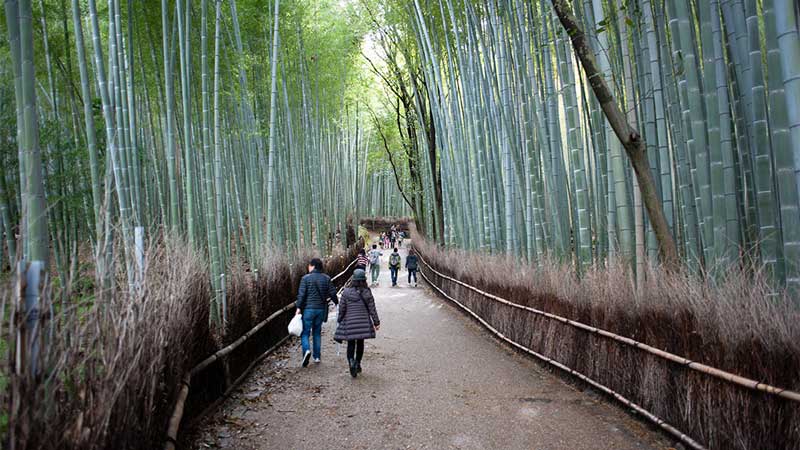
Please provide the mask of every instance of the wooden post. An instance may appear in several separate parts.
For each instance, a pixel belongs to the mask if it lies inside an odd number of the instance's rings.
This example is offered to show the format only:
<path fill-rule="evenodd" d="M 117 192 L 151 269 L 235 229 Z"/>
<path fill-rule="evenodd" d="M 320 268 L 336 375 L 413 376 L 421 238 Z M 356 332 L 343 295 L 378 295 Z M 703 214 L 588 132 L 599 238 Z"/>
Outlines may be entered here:
<path fill-rule="evenodd" d="M 137 272 L 136 273 L 136 284 L 138 288 L 143 281 L 144 277 L 145 264 L 144 237 L 145 232 L 144 227 L 138 226 L 134 228 L 135 251 L 135 260 Z"/>
<path fill-rule="evenodd" d="M 24 326 L 25 343 L 24 350 L 30 375 L 34 377 L 38 374 L 37 362 L 39 353 L 39 346 L 40 342 L 38 336 L 39 333 L 40 311 L 39 307 L 42 276 L 44 265 L 43 261 L 32 261 L 24 274 L 25 281 L 24 294 L 24 303 L 23 308 L 25 321 Z M 25 360 L 21 362 L 25 365 Z"/>
<path fill-rule="evenodd" d="M 14 292 L 15 292 L 17 307 L 17 316 L 14 320 L 17 331 L 16 347 L 15 352 L 15 373 L 18 375 L 24 372 L 23 364 L 25 352 L 25 336 L 24 332 L 25 324 L 24 319 L 25 303 L 25 298 L 24 294 L 26 287 L 26 263 L 21 259 L 17 265 L 17 278 Z"/>

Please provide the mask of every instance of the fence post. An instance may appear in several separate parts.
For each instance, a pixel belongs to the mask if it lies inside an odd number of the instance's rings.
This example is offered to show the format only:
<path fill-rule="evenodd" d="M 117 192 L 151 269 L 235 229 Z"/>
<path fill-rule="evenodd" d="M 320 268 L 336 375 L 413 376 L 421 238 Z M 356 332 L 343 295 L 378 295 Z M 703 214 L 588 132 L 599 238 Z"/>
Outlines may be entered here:
<path fill-rule="evenodd" d="M 24 301 L 23 310 L 25 319 L 24 332 L 24 357 L 18 353 L 18 365 L 20 366 L 25 363 L 22 358 L 27 359 L 27 365 L 31 376 L 35 377 L 38 372 L 37 364 L 39 349 L 40 296 L 42 276 L 44 265 L 43 261 L 33 261 L 26 267 L 21 261 L 20 266 L 19 278 L 24 280 Z"/>
<path fill-rule="evenodd" d="M 25 347 L 24 325 L 20 318 L 24 317 L 25 303 L 24 295 L 26 283 L 25 277 L 26 271 L 26 264 L 24 260 L 17 261 L 16 280 L 16 284 L 14 288 L 14 294 L 17 312 L 14 320 L 14 324 L 16 328 L 16 344 L 14 353 L 15 359 L 15 373 L 19 374 L 23 372 L 23 366 Z"/>
<path fill-rule="evenodd" d="M 220 273 L 220 297 L 221 301 L 223 326 L 224 328 L 227 324 L 227 307 L 226 290 L 225 277 L 225 273 Z"/>
<path fill-rule="evenodd" d="M 145 261 L 144 242 L 144 227 L 138 225 L 134 230 L 135 250 L 136 270 L 137 268 L 136 279 L 137 289 L 143 280 L 144 276 Z"/>

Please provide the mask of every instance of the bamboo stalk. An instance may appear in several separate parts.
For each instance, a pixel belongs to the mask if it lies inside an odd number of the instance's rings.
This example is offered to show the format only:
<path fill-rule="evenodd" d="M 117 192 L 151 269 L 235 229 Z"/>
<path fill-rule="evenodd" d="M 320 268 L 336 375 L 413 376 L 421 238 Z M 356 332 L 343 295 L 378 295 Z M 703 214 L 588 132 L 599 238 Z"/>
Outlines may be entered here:
<path fill-rule="evenodd" d="M 629 124 L 619 107 L 613 94 L 600 74 L 595 56 L 589 48 L 584 34 L 565 0 L 550 0 L 562 25 L 568 34 L 577 57 L 580 61 L 589 82 L 609 123 L 625 149 L 636 174 L 645 207 L 659 243 L 659 255 L 667 268 L 676 269 L 680 263 L 676 244 L 668 225 L 646 154 L 646 143 L 640 133 Z"/>

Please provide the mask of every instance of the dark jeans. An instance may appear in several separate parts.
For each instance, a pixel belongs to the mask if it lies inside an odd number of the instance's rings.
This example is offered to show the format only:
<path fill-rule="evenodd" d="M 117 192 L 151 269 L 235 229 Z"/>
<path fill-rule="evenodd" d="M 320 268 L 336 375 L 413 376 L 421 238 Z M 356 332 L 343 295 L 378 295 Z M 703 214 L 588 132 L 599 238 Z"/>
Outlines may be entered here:
<path fill-rule="evenodd" d="M 390 266 L 389 269 L 390 269 L 392 285 L 396 285 L 397 283 L 398 274 L 399 270 L 399 267 L 394 267 Z"/>
<path fill-rule="evenodd" d="M 417 282 L 417 269 L 408 269 L 408 283 L 411 283 L 412 275 L 415 283 Z"/>
<path fill-rule="evenodd" d="M 347 356 L 348 360 L 353 359 L 360 362 L 362 358 L 364 350 L 364 339 L 358 339 L 354 340 L 347 340 Z"/>

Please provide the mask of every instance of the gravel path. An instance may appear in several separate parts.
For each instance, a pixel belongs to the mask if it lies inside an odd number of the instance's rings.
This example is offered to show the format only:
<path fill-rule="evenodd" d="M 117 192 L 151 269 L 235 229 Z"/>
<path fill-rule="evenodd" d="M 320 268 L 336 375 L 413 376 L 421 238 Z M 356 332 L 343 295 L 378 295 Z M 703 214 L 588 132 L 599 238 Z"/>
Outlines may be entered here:
<path fill-rule="evenodd" d="M 213 414 L 198 433 L 192 448 L 261 449 L 668 449 L 671 442 L 589 391 L 579 391 L 533 361 L 494 340 L 485 330 L 421 284 L 416 288 L 407 286 L 401 272 L 400 287 L 390 287 L 386 250 L 379 287 L 373 289 L 383 326 L 376 339 L 367 341 L 362 374 L 355 380 L 348 374 L 344 345 L 339 355 L 332 337 L 335 316 L 324 326 L 322 363 L 300 368 L 299 339 L 293 339 L 257 367 L 236 393 Z"/>

